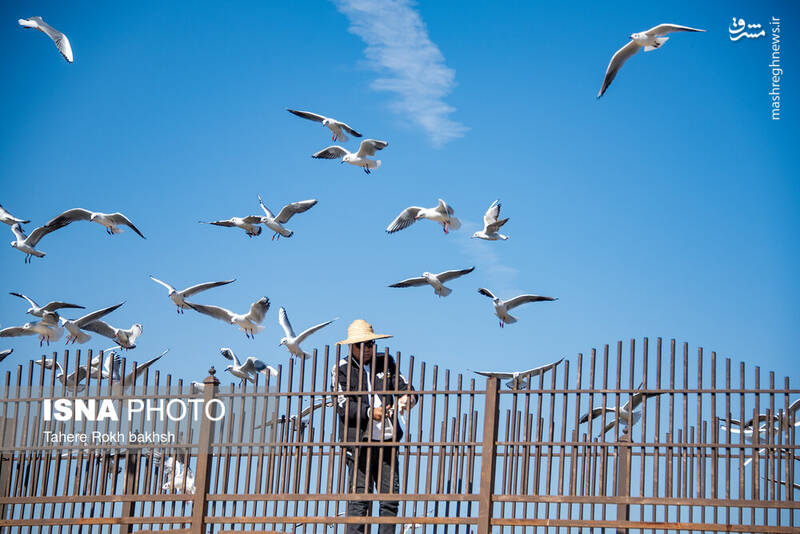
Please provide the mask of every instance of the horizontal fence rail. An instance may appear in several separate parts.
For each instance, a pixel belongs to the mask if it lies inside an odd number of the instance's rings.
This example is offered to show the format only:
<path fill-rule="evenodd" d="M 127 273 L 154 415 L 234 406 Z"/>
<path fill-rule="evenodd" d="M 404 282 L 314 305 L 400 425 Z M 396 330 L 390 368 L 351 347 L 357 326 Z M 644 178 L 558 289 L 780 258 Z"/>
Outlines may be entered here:
<path fill-rule="evenodd" d="M 0 406 L 0 521 L 1 532 L 168 532 L 218 533 L 238 531 L 331 534 L 350 524 L 393 524 L 405 534 L 454 533 L 580 532 L 595 528 L 629 532 L 797 532 L 800 486 L 795 470 L 799 458 L 796 440 L 799 389 L 760 371 L 676 342 L 650 344 L 647 338 L 561 359 L 526 376 L 497 377 L 467 376 L 385 351 L 369 366 L 354 356 L 359 382 L 341 384 L 339 366 L 351 365 L 348 354 L 326 347 L 308 359 L 277 367 L 277 374 L 260 373 L 252 383 L 221 385 L 213 367 L 202 384 L 185 382 L 149 369 L 135 374 L 135 363 L 123 360 L 121 376 L 134 376 L 129 383 L 94 377 L 86 365 L 103 353 L 52 353 L 63 374 L 29 361 L 2 376 Z M 376 470 L 376 491 L 387 474 L 398 490 L 360 492 L 348 475 L 348 464 L 376 466 L 385 461 L 389 469 Z M 391 407 L 385 425 L 404 430 L 399 442 L 375 433 L 371 422 L 337 416 L 379 407 Z M 348 502 L 373 501 L 375 509 L 365 517 L 347 515 Z M 379 503 L 398 503 L 397 516 L 378 516 Z M 377 391 L 356 388 L 365 374 L 368 384 L 383 384 Z M 400 398 L 411 408 L 399 409 Z"/>

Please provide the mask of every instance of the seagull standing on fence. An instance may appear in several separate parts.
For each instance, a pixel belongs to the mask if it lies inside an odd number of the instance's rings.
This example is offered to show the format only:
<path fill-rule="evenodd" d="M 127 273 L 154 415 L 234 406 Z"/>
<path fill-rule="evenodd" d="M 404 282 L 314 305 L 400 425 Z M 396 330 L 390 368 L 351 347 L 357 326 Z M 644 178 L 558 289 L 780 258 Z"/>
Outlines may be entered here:
<path fill-rule="evenodd" d="M 388 233 L 393 233 L 406 228 L 421 219 L 427 219 L 438 222 L 443 225 L 443 230 L 446 235 L 450 229 L 456 230 L 461 227 L 461 221 L 457 218 L 453 216 L 454 211 L 452 207 L 445 203 L 443 199 L 438 199 L 438 205 L 433 208 L 423 208 L 416 206 L 409 207 L 402 211 L 390 224 L 385 231 Z"/>
<path fill-rule="evenodd" d="M 26 19 L 19 19 L 18 24 L 24 27 L 39 30 L 50 38 L 54 43 L 61 54 L 69 63 L 73 63 L 73 54 L 70 43 L 66 35 L 43 21 L 42 17 L 37 16 Z"/>
<path fill-rule="evenodd" d="M 603 435 L 619 423 L 625 424 L 625 431 L 627 431 L 641 419 L 641 410 L 636 410 L 646 398 L 653 397 L 660 395 L 662 393 L 645 393 L 641 391 L 636 391 L 622 407 L 596 407 L 579 418 L 579 424 L 589 421 L 601 416 L 606 413 L 612 413 L 616 416 L 607 424 L 603 430 Z M 641 389 L 642 385 L 640 384 L 637 390 Z"/>
<path fill-rule="evenodd" d="M 66 388 L 81 391 L 86 388 L 86 384 L 81 383 L 87 376 L 87 371 L 86 366 L 81 366 L 67 376 L 64 375 L 64 371 L 60 364 L 53 359 L 43 358 L 40 360 L 34 360 L 34 363 L 41 366 L 46 369 L 51 370 L 56 369 L 56 374 L 55 378 L 61 382 Z"/>
<path fill-rule="evenodd" d="M 121 307 L 125 302 L 87 314 L 77 320 L 69 320 L 60 316 L 60 325 L 69 332 L 67 337 L 66 344 L 73 343 L 85 343 L 92 337 L 82 331 L 85 326 L 99 319 Z"/>
<path fill-rule="evenodd" d="M 677 32 L 705 32 L 706 30 L 697 29 L 689 27 L 672 24 L 660 24 L 650 29 L 645 31 L 632 34 L 629 42 L 616 52 L 610 61 L 600 90 L 597 96 L 598 99 L 604 94 L 608 87 L 614 79 L 622 65 L 642 48 L 647 52 L 657 49 L 663 45 L 670 37 L 662 37 L 668 33 Z"/>
<path fill-rule="evenodd" d="M 125 225 L 132 229 L 136 234 L 145 240 L 145 237 L 124 214 L 118 212 L 109 214 L 98 212 L 94 212 L 80 208 L 75 208 L 66 211 L 49 221 L 46 226 L 58 229 L 77 221 L 86 221 L 98 223 L 104 227 L 109 235 L 119 234 L 124 231 L 118 225 Z"/>
<path fill-rule="evenodd" d="M 284 331 L 285 335 L 280 341 L 279 346 L 286 346 L 292 356 L 303 359 L 310 358 L 310 354 L 304 352 L 300 346 L 301 343 L 312 334 L 334 322 L 338 318 L 315 325 L 305 330 L 298 335 L 295 335 L 287 314 L 284 307 L 279 308 L 279 323 Z"/>
<path fill-rule="evenodd" d="M 82 328 L 99 334 L 115 341 L 124 349 L 132 349 L 136 347 L 135 342 L 138 337 L 143 333 L 143 326 L 137 323 L 132 325 L 129 329 L 122 329 L 114 327 L 101 320 L 90 323 Z"/>
<path fill-rule="evenodd" d="M 44 306 L 38 306 L 34 300 L 20 293 L 10 292 L 10 294 L 26 300 L 31 304 L 31 308 L 26 311 L 26 313 L 36 317 L 43 317 L 45 312 L 53 312 L 59 309 L 67 308 L 76 309 L 84 309 L 86 307 L 59 301 L 54 301 L 50 302 Z"/>
<path fill-rule="evenodd" d="M 52 342 L 58 341 L 63 333 L 63 329 L 58 325 L 59 321 L 59 315 L 55 312 L 45 312 L 42 319 L 39 321 L 27 323 L 20 327 L 11 327 L 0 330 L 0 337 L 18 337 L 28 335 L 39 335 L 40 347 L 45 341 L 48 345 Z"/>
<path fill-rule="evenodd" d="M 199 221 L 199 223 L 219 226 L 224 227 L 235 227 L 243 229 L 249 237 L 257 236 L 261 234 L 262 228 L 260 225 L 262 217 L 255 215 L 251 215 L 242 218 L 238 217 L 233 217 L 226 220 L 220 220 L 208 222 L 204 221 Z"/>
<path fill-rule="evenodd" d="M 307 211 L 319 202 L 315 199 L 311 199 L 295 202 L 285 205 L 276 216 L 265 206 L 260 195 L 258 195 L 259 204 L 265 215 L 260 222 L 275 232 L 272 238 L 273 240 L 281 236 L 288 238 L 292 236 L 294 232 L 286 229 L 282 224 L 287 223 L 293 215 Z"/>
<path fill-rule="evenodd" d="M 478 288 L 479 293 L 492 299 L 496 315 L 500 320 L 500 327 L 503 328 L 505 324 L 512 324 L 517 322 L 517 319 L 509 314 L 509 310 L 513 309 L 523 304 L 531 302 L 552 301 L 558 300 L 557 298 L 530 294 L 521 295 L 505 301 L 495 296 L 488 289 L 482 288 Z"/>
<path fill-rule="evenodd" d="M 198 312 L 223 321 L 229 324 L 238 325 L 241 330 L 245 332 L 246 337 L 253 339 L 255 334 L 261 332 L 264 328 L 261 324 L 270 305 L 268 297 L 264 297 L 252 304 L 247 314 L 236 314 L 231 311 L 217 306 L 197 304 L 188 302 L 184 303 Z"/>
<path fill-rule="evenodd" d="M 415 287 L 422 286 L 427 284 L 433 287 L 436 295 L 440 297 L 446 297 L 453 291 L 443 284 L 447 282 L 470 273 L 474 270 L 474 266 L 470 268 L 458 270 L 451 270 L 435 274 L 429 272 L 425 272 L 419 277 L 410 278 L 390 285 L 387 287 L 396 288 Z"/>
<path fill-rule="evenodd" d="M 24 263 L 30 263 L 32 256 L 41 258 L 47 254 L 35 248 L 39 241 L 46 235 L 57 229 L 46 225 L 38 227 L 32 231 L 30 235 L 26 235 L 18 222 L 11 226 L 11 229 L 17 239 L 11 242 L 11 246 L 25 254 L 25 258 Z"/>
<path fill-rule="evenodd" d="M 483 229 L 474 233 L 471 237 L 487 240 L 507 240 L 508 236 L 498 233 L 498 230 L 510 219 L 508 218 L 498 220 L 501 206 L 500 201 L 496 199 L 490 206 L 484 215 L 483 219 L 484 223 Z"/>
<path fill-rule="evenodd" d="M 243 385 L 246 380 L 254 384 L 257 373 L 267 368 L 267 365 L 261 360 L 255 357 L 248 357 L 242 365 L 239 360 L 230 348 L 224 347 L 219 350 L 223 357 L 234 362 L 232 365 L 228 365 L 224 370 L 229 372 L 234 376 L 240 378 L 240 385 Z"/>
<path fill-rule="evenodd" d="M 332 118 L 326 117 L 312 112 L 287 109 L 287 111 L 299 117 L 321 123 L 321 124 L 329 129 L 332 133 L 331 141 L 340 141 L 345 142 L 350 140 L 344 132 L 345 131 L 356 137 L 362 137 L 362 134 L 358 132 L 345 123 Z"/>
<path fill-rule="evenodd" d="M 173 303 L 177 306 L 177 313 L 184 313 L 184 311 L 188 306 L 184 299 L 198 293 L 213 288 L 232 283 L 235 279 L 197 284 L 189 287 L 181 291 L 178 291 L 173 287 L 167 283 L 155 278 L 151 274 L 150 278 L 155 282 L 163 286 L 169 291 L 168 296 Z"/>
<path fill-rule="evenodd" d="M 12 227 L 15 224 L 25 224 L 30 223 L 30 220 L 25 220 L 18 218 L 14 216 L 0 205 L 0 222 L 4 223 Z"/>
<path fill-rule="evenodd" d="M 377 169 L 381 164 L 381 160 L 377 160 L 369 159 L 368 156 L 374 156 L 377 150 L 381 150 L 387 147 L 388 143 L 381 140 L 367 139 L 361 142 L 359 149 L 356 153 L 352 153 L 342 147 L 334 145 L 326 148 L 312 155 L 313 158 L 322 159 L 337 159 L 341 158 L 341 163 L 347 163 L 357 166 L 362 167 L 366 174 L 370 174 L 372 169 Z"/>
<path fill-rule="evenodd" d="M 496 377 L 500 379 L 510 379 L 505 385 L 511 389 L 517 389 L 530 388 L 530 382 L 533 377 L 539 376 L 551 369 L 553 369 L 565 359 L 561 358 L 560 360 L 535 368 L 526 371 L 512 372 L 473 371 L 474 373 L 488 377 Z"/>

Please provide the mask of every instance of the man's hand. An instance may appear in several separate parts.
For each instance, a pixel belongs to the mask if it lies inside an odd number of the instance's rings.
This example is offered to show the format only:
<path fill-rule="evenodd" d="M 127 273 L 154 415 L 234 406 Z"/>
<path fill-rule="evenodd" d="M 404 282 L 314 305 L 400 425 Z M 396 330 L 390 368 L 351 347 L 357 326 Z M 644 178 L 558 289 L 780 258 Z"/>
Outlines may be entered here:
<path fill-rule="evenodd" d="M 376 420 L 380 421 L 384 419 L 385 415 L 383 407 L 373 407 L 371 410 L 371 417 Z"/>
<path fill-rule="evenodd" d="M 404 395 L 399 398 L 397 405 L 400 412 L 408 412 L 414 405 L 412 398 L 407 395 Z"/>

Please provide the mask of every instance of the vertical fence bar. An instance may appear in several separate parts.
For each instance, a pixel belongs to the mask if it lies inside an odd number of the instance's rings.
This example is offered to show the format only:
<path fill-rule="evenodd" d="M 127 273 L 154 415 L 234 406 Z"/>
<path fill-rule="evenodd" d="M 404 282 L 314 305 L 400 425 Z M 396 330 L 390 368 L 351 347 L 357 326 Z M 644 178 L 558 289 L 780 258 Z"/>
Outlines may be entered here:
<path fill-rule="evenodd" d="M 213 439 L 215 422 L 209 418 L 209 414 L 216 414 L 216 410 L 210 407 L 210 401 L 215 398 L 216 388 L 220 382 L 215 376 L 215 370 L 213 366 L 209 370 L 209 375 L 204 381 L 204 404 L 203 417 L 201 421 L 195 474 L 196 486 L 196 491 L 192 509 L 192 520 L 189 534 L 206 534 L 205 520 L 208 504 L 208 494 L 210 486 L 211 474 L 210 465 L 213 460 L 211 446 Z"/>
<path fill-rule="evenodd" d="M 498 430 L 499 406 L 499 379 L 495 377 L 487 378 L 484 414 L 484 427 L 482 449 L 480 490 L 479 513 L 477 528 L 477 534 L 490 534 L 492 518 L 496 460 L 496 443 Z"/>

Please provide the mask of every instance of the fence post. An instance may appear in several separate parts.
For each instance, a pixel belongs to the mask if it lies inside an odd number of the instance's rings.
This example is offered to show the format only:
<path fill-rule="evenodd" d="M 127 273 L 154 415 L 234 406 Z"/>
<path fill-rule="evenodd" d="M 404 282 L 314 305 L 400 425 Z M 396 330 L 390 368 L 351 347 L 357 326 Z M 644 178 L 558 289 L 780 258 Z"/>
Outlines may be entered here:
<path fill-rule="evenodd" d="M 11 491 L 10 484 L 14 454 L 13 450 L 10 452 L 5 452 L 0 455 L 0 497 L 7 497 L 11 496 Z M 15 445 L 14 438 L 16 435 L 16 420 L 11 418 L 3 418 L 6 420 L 1 422 L 4 433 L 0 438 L 0 442 L 4 448 L 13 449 Z M 0 503 L 0 519 L 6 519 L 6 506 Z M 3 413 L 6 407 L 3 403 Z"/>
<path fill-rule="evenodd" d="M 477 526 L 477 534 L 490 534 L 493 505 L 493 497 L 495 481 L 496 455 L 496 445 L 498 430 L 499 378 L 491 377 L 487 379 L 484 415 L 484 426 L 482 447 L 480 489 L 479 514 Z"/>
<path fill-rule="evenodd" d="M 625 431 L 619 438 L 620 442 L 626 443 L 626 445 L 617 445 L 617 485 L 615 493 L 617 497 L 624 497 L 626 498 L 630 496 L 630 479 L 629 475 L 630 469 L 630 448 L 631 438 L 630 427 L 627 427 Z M 617 521 L 629 521 L 630 517 L 630 506 L 627 502 L 617 504 Z M 617 534 L 628 534 L 628 528 L 616 528 Z"/>
<path fill-rule="evenodd" d="M 210 464 L 212 460 L 211 445 L 213 440 L 215 423 L 206 414 L 206 409 L 212 417 L 217 417 L 216 404 L 211 405 L 210 401 L 215 398 L 217 388 L 220 382 L 215 377 L 215 369 L 213 365 L 209 370 L 209 375 L 204 381 L 204 406 L 200 429 L 200 440 L 198 444 L 197 459 L 195 474 L 195 496 L 193 502 L 191 526 L 189 530 L 189 534 L 206 534 L 205 518 L 208 504 L 207 500 L 211 476 Z"/>

